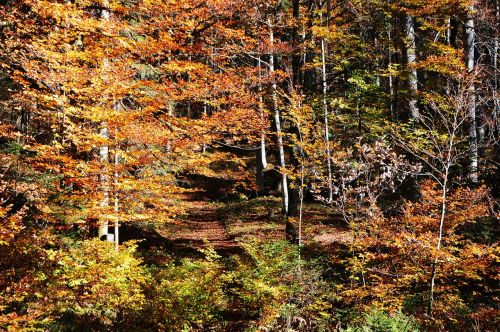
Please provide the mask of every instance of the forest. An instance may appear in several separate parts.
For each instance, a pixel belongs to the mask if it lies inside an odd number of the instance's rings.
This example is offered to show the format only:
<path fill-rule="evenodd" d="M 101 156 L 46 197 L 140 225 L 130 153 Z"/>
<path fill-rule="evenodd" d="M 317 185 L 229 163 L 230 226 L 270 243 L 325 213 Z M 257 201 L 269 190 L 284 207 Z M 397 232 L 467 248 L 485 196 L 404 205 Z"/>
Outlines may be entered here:
<path fill-rule="evenodd" d="M 0 331 L 328 331 L 337 332 L 498 331 L 500 324 L 500 51 L 500 0 L 0 0 Z"/>

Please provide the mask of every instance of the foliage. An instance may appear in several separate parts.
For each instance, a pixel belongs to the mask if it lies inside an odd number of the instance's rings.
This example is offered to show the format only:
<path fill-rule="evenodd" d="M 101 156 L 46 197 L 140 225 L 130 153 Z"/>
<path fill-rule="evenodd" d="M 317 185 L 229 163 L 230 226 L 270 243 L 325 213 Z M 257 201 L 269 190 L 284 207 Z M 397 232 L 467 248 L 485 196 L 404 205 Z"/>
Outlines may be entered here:
<path fill-rule="evenodd" d="M 12 280 L 11 286 L 4 289 L 2 296 L 8 300 L 2 316 L 2 323 L 12 329 L 23 327 L 75 330 L 105 329 L 112 326 L 129 325 L 146 303 L 142 287 L 149 281 L 149 276 L 141 265 L 141 261 L 135 257 L 136 245 L 132 243 L 122 246 L 120 251 L 116 251 L 112 244 L 95 240 L 75 242 L 66 239 L 61 242 L 54 238 L 50 242 L 43 244 L 38 241 L 37 245 L 50 245 L 47 249 L 32 247 L 23 244 L 25 259 L 21 264 L 25 265 L 26 271 L 21 270 L 17 271 L 24 274 L 20 280 Z M 21 316 L 8 312 L 15 308 L 21 308 L 16 310 Z M 19 242 L 11 245 L 20 246 Z M 16 319 L 9 322 L 9 317 Z M 22 292 L 19 287 L 25 288 Z M 31 261 L 25 260 L 30 257 Z"/>
<path fill-rule="evenodd" d="M 385 312 L 381 310 L 373 310 L 363 316 L 363 322 L 360 326 L 354 327 L 349 327 L 340 331 L 349 332 L 402 332 L 406 331 L 411 332 L 418 332 L 420 329 L 412 317 L 409 317 L 399 312 L 389 315 Z"/>
<path fill-rule="evenodd" d="M 141 309 L 146 301 L 142 288 L 150 279 L 141 266 L 141 261 L 133 256 L 137 246 L 129 242 L 117 252 L 111 243 L 104 243 L 98 240 L 89 240 L 69 246 L 61 253 L 50 251 L 48 256 L 57 262 L 51 276 L 39 275 L 40 279 L 45 281 L 47 285 L 47 300 L 53 308 L 54 314 L 61 315 L 60 325 L 73 327 L 78 326 L 106 326 L 119 325 L 131 320 Z"/>
<path fill-rule="evenodd" d="M 409 315 L 425 330 L 487 330 L 498 326 L 498 227 L 500 187 L 499 13 L 498 2 L 482 0 L 416 0 L 394 1 L 146 0 L 0 0 L 0 272 L 0 330 L 237 330 L 243 328 L 263 330 L 333 330 L 346 323 L 361 331 L 418 329 Z M 195 199 L 217 201 L 221 208 L 211 216 L 239 252 L 226 258 L 209 249 L 203 259 L 183 256 L 184 239 L 169 243 L 170 231 L 184 227 L 193 208 L 200 217 L 206 212 Z M 119 224 L 140 222 L 149 225 L 122 235 Z M 300 240 L 300 248 L 278 240 L 284 232 Z M 309 256 L 315 249 L 330 260 L 320 264 Z M 122 240 L 146 238 L 142 245 Z M 319 232 L 329 241 L 316 242 Z M 160 223 L 176 224 L 160 230 Z M 96 232 L 105 242 L 93 241 Z M 206 246 L 199 238 L 195 249 Z"/>
<path fill-rule="evenodd" d="M 228 308 L 230 303 L 224 291 L 224 285 L 228 282 L 228 277 L 218 255 L 212 250 L 207 250 L 205 259 L 197 260 L 185 258 L 178 262 L 172 262 L 165 265 L 152 268 L 150 272 L 154 277 L 153 282 L 146 291 L 148 298 L 147 310 L 148 314 L 147 320 L 155 329 L 175 331 L 205 330 L 223 326 L 221 314 Z"/>
<path fill-rule="evenodd" d="M 292 330 L 301 330 L 305 331 L 323 329 L 327 328 L 331 322 L 332 303 L 335 298 L 334 290 L 331 285 L 324 280 L 323 276 L 324 272 L 320 265 L 313 262 L 307 262 L 299 258 L 297 248 L 284 241 L 264 242 L 253 242 L 243 244 L 251 261 L 237 260 L 234 275 L 234 281 L 239 287 L 232 290 L 241 304 L 247 315 L 259 317 L 254 326 L 260 329 L 268 329 L 273 331 Z"/>
<path fill-rule="evenodd" d="M 441 195 L 434 182 L 426 181 L 421 184 L 422 202 L 405 202 L 403 216 L 388 218 L 381 217 L 368 223 L 361 222 L 353 225 L 355 233 L 355 238 L 350 249 L 352 256 L 346 260 L 351 282 L 357 287 L 343 290 L 344 297 L 349 302 L 356 297 L 364 300 L 353 304 L 360 307 L 373 306 L 395 310 L 403 309 L 420 317 L 425 314 L 429 288 L 428 284 L 434 257 L 438 257 L 437 296 L 432 324 L 436 326 L 460 326 L 466 316 L 482 310 L 482 306 L 480 296 L 471 302 L 470 296 L 485 294 L 481 291 L 474 292 L 495 282 L 486 275 L 492 270 L 497 256 L 497 246 L 474 242 L 473 238 L 469 238 L 457 233 L 457 229 L 464 225 L 485 222 L 484 217 L 488 215 L 487 192 L 484 188 L 473 189 L 459 188 L 450 195 L 444 226 L 443 243 L 440 251 L 436 250 L 439 222 L 438 218 L 441 204 Z"/>

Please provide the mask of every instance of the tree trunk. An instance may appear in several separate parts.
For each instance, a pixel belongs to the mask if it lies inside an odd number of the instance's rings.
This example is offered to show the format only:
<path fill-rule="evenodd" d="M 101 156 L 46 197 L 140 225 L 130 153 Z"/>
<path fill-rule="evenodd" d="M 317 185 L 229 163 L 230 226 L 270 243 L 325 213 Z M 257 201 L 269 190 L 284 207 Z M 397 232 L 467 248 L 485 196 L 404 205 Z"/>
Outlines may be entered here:
<path fill-rule="evenodd" d="M 329 194 L 328 195 L 328 201 L 330 204 L 333 200 L 333 185 L 332 181 L 331 158 L 330 144 L 329 133 L 329 123 L 328 118 L 329 116 L 327 98 L 327 88 L 326 65 L 326 47 L 324 38 L 321 38 L 321 48 L 322 70 L 323 107 L 324 109 L 324 129 L 326 150 L 326 154 L 328 185 Z M 320 17 L 320 24 L 323 25 L 323 19 L 322 10 L 321 8 Z M 322 1 L 320 1 L 320 5 L 322 8 Z M 328 28 L 328 21 L 326 25 Z"/>
<path fill-rule="evenodd" d="M 119 157 L 118 150 L 119 152 L 119 147 L 117 146 L 115 151 L 114 160 L 115 171 L 114 174 L 114 212 L 115 216 L 114 225 L 114 235 L 115 247 L 117 251 L 119 247 L 119 197 L 118 182 L 118 178 L 119 174 L 118 173 Z"/>
<path fill-rule="evenodd" d="M 265 195 L 264 172 L 266 163 L 265 158 L 266 158 L 265 153 L 265 140 L 262 136 L 261 141 L 260 148 L 255 151 L 256 155 L 256 178 L 257 190 L 259 195 Z"/>
<path fill-rule="evenodd" d="M 448 163 L 445 170 L 444 179 L 442 186 L 441 209 L 438 236 L 437 251 L 440 251 L 443 234 L 444 219 L 445 219 L 447 204 L 446 206 L 448 181 L 450 162 L 448 157 Z M 437 271 L 438 258 L 436 257 L 433 262 L 432 267 L 430 282 L 430 290 L 428 308 L 429 314 L 431 314 L 434 301 L 435 280 Z"/>
<path fill-rule="evenodd" d="M 109 182 L 108 169 L 107 165 L 109 161 L 109 148 L 106 143 L 99 148 L 99 161 L 101 165 L 99 180 L 101 185 L 102 197 L 100 204 L 101 208 L 105 209 L 105 208 L 109 206 Z M 103 240 L 113 241 L 113 235 L 109 233 L 109 222 L 106 216 L 104 220 L 100 220 L 99 232 L 98 233 L 100 239 Z M 109 140 L 109 133 L 106 122 L 102 122 L 101 127 L 99 131 L 99 135 L 105 140 Z"/>
<path fill-rule="evenodd" d="M 270 53 L 269 68 L 270 73 L 272 76 L 272 96 L 274 116 L 277 138 L 278 147 L 279 159 L 282 175 L 282 190 L 283 210 L 284 214 L 288 214 L 289 206 L 288 180 L 285 171 L 286 169 L 285 156 L 281 126 L 280 112 L 278 106 L 277 85 L 276 80 L 274 76 L 275 67 L 274 46 L 274 36 L 273 25 L 270 17 L 268 20 L 269 34 L 269 41 L 271 49 Z"/>
<path fill-rule="evenodd" d="M 478 150 L 477 131 L 476 108 L 476 104 L 475 87 L 472 81 L 469 86 L 468 97 L 468 113 L 470 122 L 469 123 L 469 163 L 470 169 L 469 178 L 472 183 L 477 183 L 478 179 Z M 473 15 L 474 9 L 471 5 L 465 25 L 466 43 L 465 41 L 466 64 L 467 71 L 471 77 L 474 75 L 475 63 L 475 54 L 474 50 L 475 46 L 475 36 Z"/>
<path fill-rule="evenodd" d="M 109 148 L 106 143 L 99 148 L 99 160 L 101 164 L 101 168 L 99 177 L 102 193 L 102 197 L 100 205 L 105 210 L 109 205 L 109 191 L 110 189 L 107 163 L 109 163 Z M 114 241 L 114 235 L 109 233 L 109 222 L 107 217 L 104 217 L 104 220 L 100 220 L 98 235 L 101 240 Z M 108 141 L 109 139 L 109 133 L 107 124 L 104 120 L 100 125 L 99 134 L 103 140 Z M 101 10 L 101 19 L 107 21 L 110 19 L 110 12 L 106 9 Z M 109 65 L 107 59 L 104 59 L 103 67 L 108 67 Z M 108 5 L 107 0 L 102 3 L 105 8 Z"/>
<path fill-rule="evenodd" d="M 500 0 L 495 0 L 495 34 L 493 44 L 492 58 L 493 76 L 493 97 L 494 103 L 495 121 L 498 121 L 498 118 L 500 110 L 500 102 L 498 99 L 498 90 L 499 86 L 498 69 L 499 71 L 498 64 L 499 40 L 499 36 L 500 14 Z"/>
<path fill-rule="evenodd" d="M 389 108 L 390 116 L 393 117 L 395 116 L 394 97 L 394 83 L 392 73 L 392 50 L 391 45 L 392 41 L 391 32 L 389 29 L 388 34 L 388 39 L 389 43 L 388 48 L 388 64 L 389 74 L 388 78 L 389 98 Z"/>
<path fill-rule="evenodd" d="M 266 195 L 264 181 L 264 172 L 267 166 L 266 148 L 265 133 L 266 132 L 262 131 L 261 136 L 260 148 L 256 152 L 256 181 L 259 195 Z M 259 101 L 259 105 L 260 115 L 262 123 L 264 123 L 265 114 L 264 113 L 264 107 L 262 94 L 261 77 L 261 58 L 259 54 L 258 59 L 258 72 L 259 80 L 258 85 Z"/>
<path fill-rule="evenodd" d="M 418 92 L 418 86 L 417 71 L 414 66 L 416 63 L 416 44 L 415 31 L 414 18 L 409 14 L 405 14 L 405 47 L 407 63 L 408 73 L 409 71 L 408 82 L 408 87 L 410 95 L 408 101 L 408 108 L 411 119 L 418 119 L 420 116 L 416 96 Z"/>
<path fill-rule="evenodd" d="M 443 228 L 446 214 L 447 210 L 447 201 L 448 185 L 450 173 L 450 169 L 453 163 L 452 160 L 452 156 L 454 151 L 455 137 L 457 131 L 460 126 L 456 121 L 453 126 L 453 130 L 450 136 L 450 141 L 449 139 L 446 159 L 444 164 L 444 168 L 442 173 L 443 177 L 443 181 L 440 183 L 442 192 L 441 197 L 441 205 L 439 225 L 438 232 L 438 239 L 436 249 L 438 253 L 441 249 L 441 245 L 443 236 Z M 430 287 L 428 307 L 428 311 L 429 315 L 432 315 L 432 310 L 434 301 L 435 281 L 437 272 L 438 258 L 437 256 L 432 263 L 432 268 L 430 282 Z"/>

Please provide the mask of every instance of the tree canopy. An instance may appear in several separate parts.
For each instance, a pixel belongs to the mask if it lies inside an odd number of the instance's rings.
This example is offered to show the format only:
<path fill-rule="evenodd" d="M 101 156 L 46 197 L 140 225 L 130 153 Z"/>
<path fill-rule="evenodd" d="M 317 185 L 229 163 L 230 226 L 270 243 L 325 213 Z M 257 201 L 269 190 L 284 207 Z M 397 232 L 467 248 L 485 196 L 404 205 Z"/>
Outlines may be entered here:
<path fill-rule="evenodd" d="M 0 303 L 0 330 L 31 330 L 300 331 L 412 331 L 496 330 L 499 323 L 499 250 L 500 144 L 499 58 L 500 0 L 185 0 L 0 0 Z"/>

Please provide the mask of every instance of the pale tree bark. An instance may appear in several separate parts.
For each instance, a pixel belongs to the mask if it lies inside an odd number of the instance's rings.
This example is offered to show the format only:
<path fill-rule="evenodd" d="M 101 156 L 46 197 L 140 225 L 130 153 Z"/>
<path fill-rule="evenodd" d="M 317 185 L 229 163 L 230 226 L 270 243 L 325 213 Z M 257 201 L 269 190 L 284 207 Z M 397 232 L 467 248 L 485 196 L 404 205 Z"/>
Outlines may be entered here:
<path fill-rule="evenodd" d="M 256 150 L 256 181 L 259 194 L 265 194 L 264 177 L 264 172 L 267 166 L 266 149 L 266 142 L 264 129 L 261 134 L 260 146 L 258 150 Z M 261 56 L 259 55 L 257 59 L 258 63 L 259 79 L 258 85 L 259 101 L 259 107 L 261 122 L 264 123 L 265 116 L 264 111 L 264 106 L 262 94 L 261 77 Z"/>
<path fill-rule="evenodd" d="M 326 61 L 326 43 L 324 38 L 321 38 L 321 48 L 322 70 L 323 107 L 324 115 L 324 130 L 326 150 L 327 171 L 328 191 L 329 189 L 328 201 L 330 204 L 333 200 L 333 185 L 332 181 L 331 158 L 330 142 L 329 133 L 329 115 L 327 97 L 327 88 Z M 321 9 L 320 14 L 320 22 L 321 26 L 323 25 L 322 2 L 320 0 L 320 5 Z M 328 22 L 326 22 L 326 26 L 328 27 Z"/>
<path fill-rule="evenodd" d="M 438 252 L 441 250 L 441 246 L 443 235 L 443 229 L 447 206 L 447 193 L 448 187 L 449 169 L 451 165 L 449 156 L 445 167 L 444 178 L 442 185 L 441 204 L 440 219 L 439 223 L 438 236 L 438 240 L 436 248 Z M 436 257 L 433 262 L 432 267 L 430 285 L 430 291 L 428 308 L 429 314 L 431 314 L 434 302 L 435 282 L 437 271 L 438 258 Z"/>
<path fill-rule="evenodd" d="M 257 191 L 259 195 L 264 195 L 265 193 L 264 172 L 267 165 L 266 158 L 265 142 L 265 138 L 262 136 L 261 138 L 260 147 L 255 151 L 256 155 L 256 177 Z"/>
<path fill-rule="evenodd" d="M 102 196 L 100 206 L 105 210 L 109 205 L 110 187 L 109 182 L 108 169 L 107 165 L 109 162 L 109 146 L 106 144 L 102 144 L 99 149 L 99 160 L 101 167 L 99 178 L 101 186 Z M 99 221 L 99 226 L 98 235 L 101 240 L 114 241 L 114 235 L 109 233 L 109 221 L 106 215 L 102 220 Z M 109 132 L 107 122 L 104 121 L 100 123 L 99 134 L 104 141 L 109 141 Z M 110 18 L 110 12 L 106 9 L 101 10 L 101 19 L 108 22 Z M 103 66 L 106 70 L 109 65 L 108 60 L 104 59 Z M 105 8 L 108 4 L 107 1 L 102 2 Z"/>
<path fill-rule="evenodd" d="M 443 229 L 447 211 L 448 188 L 450 180 L 450 169 L 457 162 L 456 145 L 456 138 L 463 124 L 470 114 L 466 114 L 463 118 L 459 116 L 459 110 L 460 106 L 457 105 L 457 113 L 454 114 L 451 123 L 447 126 L 449 137 L 446 147 L 441 154 L 442 166 L 440 173 L 440 178 L 437 182 L 441 185 L 441 199 L 440 214 L 437 243 L 436 248 L 437 252 L 441 251 L 443 236 Z M 432 314 L 433 304 L 434 304 L 435 282 L 439 260 L 436 256 L 432 264 L 428 308 L 429 314 Z"/>
<path fill-rule="evenodd" d="M 469 178 L 472 183 L 478 183 L 478 146 L 477 131 L 476 108 L 476 97 L 475 86 L 472 81 L 469 86 L 468 95 L 468 113 L 470 122 L 469 123 Z M 474 11 L 474 7 L 470 6 L 467 18 L 465 22 L 465 42 L 466 64 L 467 72 L 472 76 L 474 75 L 475 65 L 475 41 L 474 18 L 473 19 Z"/>
<path fill-rule="evenodd" d="M 101 167 L 99 176 L 99 180 L 101 185 L 102 196 L 100 204 L 101 208 L 106 209 L 109 205 L 109 182 L 108 169 L 107 165 L 109 161 L 109 148 L 107 144 L 100 146 L 99 151 L 99 160 Z M 103 240 L 113 241 L 113 235 L 109 233 L 109 221 L 106 215 L 100 222 L 98 234 L 100 239 Z M 99 134 L 103 140 L 109 140 L 109 133 L 106 122 L 102 122 L 99 130 Z"/>
<path fill-rule="evenodd" d="M 285 155 L 283 141 L 283 135 L 281 127 L 281 122 L 279 109 L 278 104 L 278 99 L 277 85 L 276 80 L 274 76 L 275 70 L 274 41 L 274 37 L 273 24 L 271 18 L 268 18 L 269 38 L 269 43 L 271 48 L 269 62 L 269 70 L 272 77 L 272 96 L 274 116 L 277 137 L 278 147 L 279 160 L 282 174 L 282 189 L 283 211 L 287 215 L 289 208 L 289 204 L 288 181 L 286 173 L 285 174 L 286 168 Z"/>
<path fill-rule="evenodd" d="M 410 94 L 408 101 L 408 108 L 410 115 L 412 119 L 418 119 L 420 116 L 416 96 L 418 92 L 418 86 L 417 71 L 414 65 L 416 64 L 416 45 L 415 24 L 414 19 L 408 12 L 405 16 L 405 39 L 404 39 L 407 62 L 407 66 L 409 70 L 408 83 L 409 94 Z"/>
<path fill-rule="evenodd" d="M 114 212 L 115 216 L 114 225 L 114 233 L 115 249 L 118 250 L 119 246 L 119 195 L 118 180 L 119 176 L 118 172 L 119 160 L 119 146 L 117 145 L 114 156 L 114 165 L 115 169 L 114 174 Z"/>

